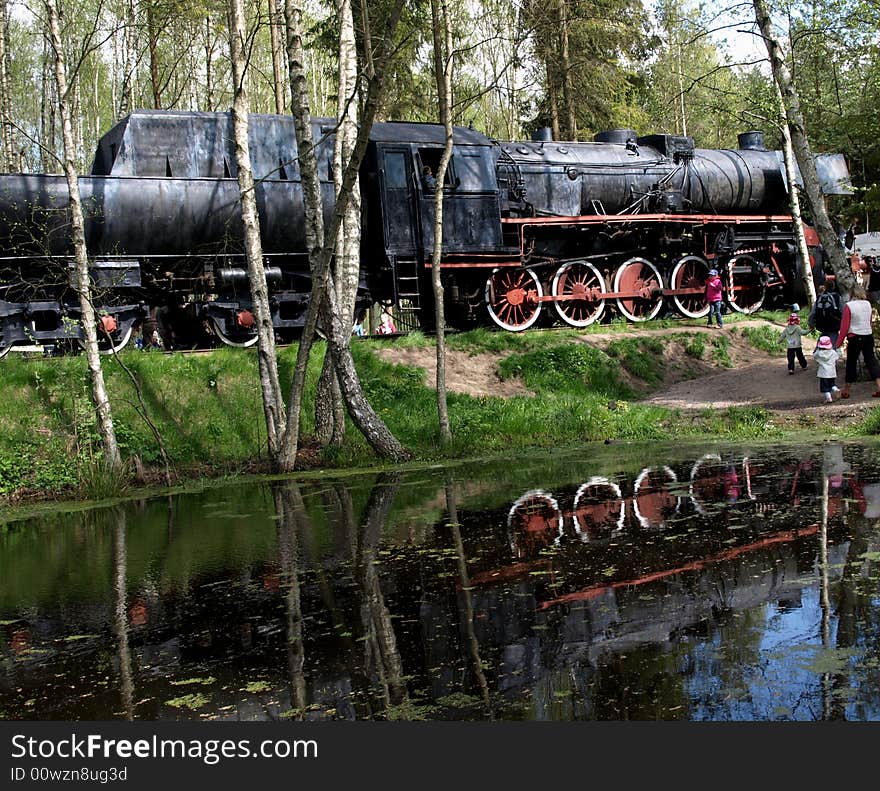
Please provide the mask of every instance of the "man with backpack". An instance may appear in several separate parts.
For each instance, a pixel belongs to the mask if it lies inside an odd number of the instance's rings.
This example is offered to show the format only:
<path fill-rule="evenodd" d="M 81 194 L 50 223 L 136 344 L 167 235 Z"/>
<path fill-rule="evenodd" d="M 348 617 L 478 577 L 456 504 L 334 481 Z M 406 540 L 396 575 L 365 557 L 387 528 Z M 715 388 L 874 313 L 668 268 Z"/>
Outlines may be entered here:
<path fill-rule="evenodd" d="M 819 336 L 826 335 L 832 340 L 832 347 L 836 346 L 841 324 L 842 310 L 840 295 L 835 291 L 829 290 L 826 284 L 821 284 L 818 290 L 816 301 L 809 315 L 808 324 L 810 328 L 818 331 Z"/>

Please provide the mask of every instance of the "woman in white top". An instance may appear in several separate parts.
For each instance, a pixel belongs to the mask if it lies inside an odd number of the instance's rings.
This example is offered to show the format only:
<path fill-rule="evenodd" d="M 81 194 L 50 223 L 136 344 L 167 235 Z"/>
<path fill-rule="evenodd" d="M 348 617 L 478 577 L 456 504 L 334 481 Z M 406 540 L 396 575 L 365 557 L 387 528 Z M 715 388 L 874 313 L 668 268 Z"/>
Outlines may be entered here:
<path fill-rule="evenodd" d="M 872 396 L 880 398 L 880 375 L 874 350 L 874 341 L 871 320 L 872 307 L 866 296 L 866 291 L 862 285 L 854 285 L 850 300 L 844 305 L 837 347 L 841 346 L 845 339 L 847 343 L 845 382 L 840 398 L 849 398 L 851 385 L 857 380 L 857 361 L 860 353 L 862 355 L 869 374 L 875 381 L 876 388 Z"/>

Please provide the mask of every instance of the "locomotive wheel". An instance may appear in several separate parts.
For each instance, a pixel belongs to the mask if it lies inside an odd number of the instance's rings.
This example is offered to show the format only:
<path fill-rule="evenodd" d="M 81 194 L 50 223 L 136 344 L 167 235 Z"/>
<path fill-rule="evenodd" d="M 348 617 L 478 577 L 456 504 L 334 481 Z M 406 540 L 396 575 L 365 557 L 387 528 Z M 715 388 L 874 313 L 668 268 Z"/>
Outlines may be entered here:
<path fill-rule="evenodd" d="M 217 336 L 225 345 L 238 348 L 249 348 L 257 343 L 258 337 L 255 331 L 242 329 L 238 330 L 234 333 L 227 333 L 224 329 L 224 321 L 212 317 L 211 321 L 212 327 Z"/>
<path fill-rule="evenodd" d="M 759 261 L 750 255 L 740 255 L 732 257 L 727 266 L 726 283 L 727 301 L 732 309 L 742 314 L 752 314 L 761 308 L 764 302 L 766 289 L 761 274 L 761 265 Z"/>
<path fill-rule="evenodd" d="M 129 323 L 109 333 L 98 327 L 98 349 L 100 354 L 115 354 L 122 350 L 130 341 L 133 330 L 133 324 Z M 86 344 L 84 339 L 78 337 L 77 342 L 81 349 L 85 350 Z"/>
<path fill-rule="evenodd" d="M 548 545 L 558 545 L 562 535 L 563 520 L 557 500 L 549 493 L 543 490 L 530 490 L 515 501 L 508 514 L 507 523 L 511 549 L 517 558 L 528 558 L 535 555 Z"/>
<path fill-rule="evenodd" d="M 689 495 L 693 505 L 698 514 L 705 516 L 709 513 L 712 503 L 719 503 L 723 497 L 723 486 L 721 477 L 722 469 L 722 460 L 719 454 L 709 453 L 703 455 L 693 465 L 690 476 Z"/>
<path fill-rule="evenodd" d="M 659 313 L 663 303 L 662 288 L 662 279 L 658 270 L 652 263 L 643 258 L 636 257 L 628 260 L 616 270 L 613 286 L 614 292 L 637 293 L 638 296 L 616 298 L 616 303 L 620 312 L 631 321 L 640 322 L 652 319 Z"/>
<path fill-rule="evenodd" d="M 594 476 L 578 488 L 573 501 L 573 524 L 575 531 L 583 542 L 616 535 L 623 529 L 625 522 L 626 504 L 619 486 L 607 477 L 601 476 Z"/>
<path fill-rule="evenodd" d="M 706 316 L 709 312 L 709 306 L 706 302 L 704 294 L 705 284 L 708 278 L 709 267 L 706 261 L 698 256 L 686 256 L 679 260 L 673 269 L 670 281 L 670 287 L 674 290 L 686 288 L 696 288 L 700 291 L 692 294 L 673 294 L 673 301 L 680 313 L 691 318 L 700 318 Z"/>
<path fill-rule="evenodd" d="M 495 269 L 488 279 L 485 288 L 485 301 L 489 314 L 494 322 L 503 329 L 515 332 L 526 330 L 536 322 L 541 312 L 541 303 L 532 299 L 543 297 L 543 292 L 539 278 L 529 269 Z"/>
<path fill-rule="evenodd" d="M 591 300 L 586 297 L 592 289 L 598 289 L 602 294 L 606 292 L 605 282 L 598 270 L 592 265 L 583 261 L 576 261 L 561 266 L 557 271 L 552 282 L 551 293 L 554 297 L 575 297 L 553 303 L 560 318 L 564 323 L 574 327 L 587 327 L 602 316 L 605 306 L 605 300 L 599 299 Z"/>
<path fill-rule="evenodd" d="M 11 351 L 12 347 L 12 343 L 6 344 L 4 341 L 3 333 L 2 324 L 0 324 L 0 360 L 4 357 Z"/>
<path fill-rule="evenodd" d="M 670 490 L 679 482 L 674 470 L 665 465 L 660 467 L 651 467 L 643 469 L 634 482 L 633 507 L 634 514 L 642 527 L 648 529 L 663 529 L 666 525 L 666 519 L 679 511 L 680 497 Z"/>

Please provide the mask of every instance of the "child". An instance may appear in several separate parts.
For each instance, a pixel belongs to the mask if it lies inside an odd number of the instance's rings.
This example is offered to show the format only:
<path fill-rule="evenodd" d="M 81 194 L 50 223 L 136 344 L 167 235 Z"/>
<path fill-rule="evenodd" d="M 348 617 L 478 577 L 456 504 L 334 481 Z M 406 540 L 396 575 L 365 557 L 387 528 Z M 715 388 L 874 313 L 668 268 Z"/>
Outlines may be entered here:
<path fill-rule="evenodd" d="M 722 282 L 716 269 L 709 270 L 709 278 L 706 283 L 705 290 L 705 297 L 710 309 L 707 318 L 707 326 L 712 328 L 712 316 L 716 316 L 717 326 L 723 329 L 723 322 L 721 313 L 722 303 Z"/>
<path fill-rule="evenodd" d="M 819 380 L 819 390 L 824 396 L 825 403 L 832 403 L 833 395 L 840 392 L 836 382 L 837 373 L 836 368 L 837 361 L 841 356 L 840 352 L 834 348 L 830 336 L 824 335 L 819 338 L 816 349 L 813 354 L 817 364 L 817 376 Z"/>
<path fill-rule="evenodd" d="M 787 344 L 787 354 L 788 374 L 794 374 L 794 366 L 795 359 L 796 357 L 802 369 L 806 369 L 808 364 L 803 352 L 801 338 L 812 331 L 807 328 L 800 327 L 800 319 L 797 313 L 792 312 L 789 317 L 787 327 L 780 333 L 780 340 L 785 340 Z"/>

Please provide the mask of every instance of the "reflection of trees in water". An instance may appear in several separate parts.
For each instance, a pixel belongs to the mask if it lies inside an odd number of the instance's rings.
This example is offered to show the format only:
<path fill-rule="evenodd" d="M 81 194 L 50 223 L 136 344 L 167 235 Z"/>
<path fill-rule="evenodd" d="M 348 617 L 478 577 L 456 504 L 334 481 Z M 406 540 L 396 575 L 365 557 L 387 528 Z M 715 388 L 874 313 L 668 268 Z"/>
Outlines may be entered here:
<path fill-rule="evenodd" d="M 287 652 L 287 664 L 291 690 L 291 704 L 295 718 L 302 719 L 307 705 L 306 684 L 304 672 L 305 655 L 299 571 L 299 535 L 306 532 L 309 526 L 299 488 L 295 482 L 289 482 L 273 490 L 278 526 L 279 565 L 286 590 L 284 597 L 285 609 L 285 640 Z"/>
<path fill-rule="evenodd" d="M 125 719 L 134 720 L 134 685 L 132 661 L 129 640 L 129 616 L 127 604 L 127 548 L 126 535 L 127 527 L 126 514 L 124 508 L 116 508 L 112 510 L 114 538 L 114 577 L 115 599 L 115 628 L 118 650 L 121 702 Z"/>
<path fill-rule="evenodd" d="M 493 717 L 488 684 L 483 668 L 479 644 L 474 628 L 474 610 L 471 589 L 471 584 L 468 573 L 466 556 L 461 534 L 461 525 L 458 519 L 456 488 L 454 478 L 447 472 L 446 489 L 446 499 L 449 524 L 455 549 L 459 583 L 463 605 L 463 624 L 466 635 L 468 648 L 472 663 L 472 669 L 479 687 L 484 709 L 489 717 Z"/>
<path fill-rule="evenodd" d="M 399 474 L 381 475 L 373 488 L 361 519 L 357 521 L 350 491 L 342 484 L 333 485 L 323 492 L 324 504 L 337 535 L 341 537 L 352 566 L 355 585 L 355 605 L 351 614 L 345 605 L 338 602 L 333 578 L 329 578 L 322 562 L 314 555 L 314 524 L 309 520 L 301 498 L 288 487 L 277 496 L 282 523 L 294 522 L 303 535 L 312 539 L 312 564 L 323 604 L 330 615 L 336 636 L 340 640 L 353 691 L 351 703 L 358 718 L 369 718 L 403 703 L 407 697 L 403 666 L 391 617 L 381 585 L 377 556 L 386 520 L 400 486 Z M 301 645 L 303 640 L 301 604 L 291 600 L 289 593 L 288 639 Z M 303 658 L 298 647 L 290 652 L 300 688 L 294 698 L 303 698 L 295 706 L 305 707 L 305 688 L 302 680 Z M 285 552 L 290 557 L 292 542 L 288 537 Z M 298 581 L 298 577 L 290 576 L 289 582 Z"/>
<path fill-rule="evenodd" d="M 365 649 L 365 669 L 374 671 L 379 682 L 386 707 L 397 706 L 403 702 L 407 694 L 402 663 L 389 611 L 381 588 L 376 556 L 387 517 L 400 486 L 400 476 L 395 474 L 382 475 L 374 487 L 365 510 L 354 555 L 355 575 L 361 594 L 361 627 L 366 638 Z"/>

